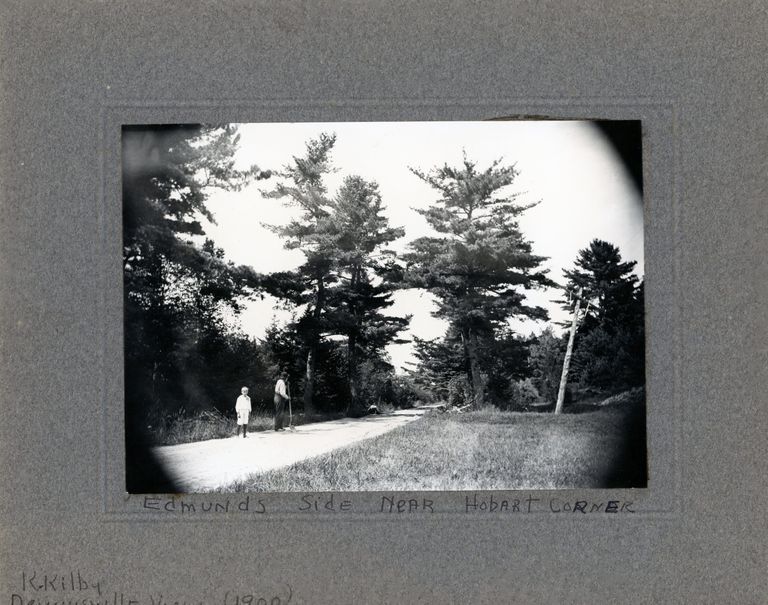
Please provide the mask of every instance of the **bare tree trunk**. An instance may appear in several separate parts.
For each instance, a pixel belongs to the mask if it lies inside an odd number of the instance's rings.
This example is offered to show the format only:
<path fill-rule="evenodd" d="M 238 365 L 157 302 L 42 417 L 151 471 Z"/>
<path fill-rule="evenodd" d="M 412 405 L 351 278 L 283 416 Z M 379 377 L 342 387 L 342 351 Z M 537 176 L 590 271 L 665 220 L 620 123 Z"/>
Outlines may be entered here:
<path fill-rule="evenodd" d="M 478 356 L 478 347 L 477 336 L 475 332 L 468 327 L 462 335 L 469 362 L 469 376 L 473 394 L 473 408 L 477 409 L 482 407 L 484 403 L 483 385 Z"/>
<path fill-rule="evenodd" d="M 348 353 L 347 357 L 348 367 L 349 404 L 347 408 L 347 414 L 355 414 L 361 411 L 359 407 L 358 370 L 357 349 L 357 332 L 359 328 L 359 320 L 356 307 L 349 309 L 355 318 L 354 326 L 350 332 L 348 338 Z M 360 282 L 360 268 L 355 268 L 351 277 L 351 286 L 353 293 L 356 289 Z"/>
<path fill-rule="evenodd" d="M 356 350 L 356 335 L 350 335 L 348 342 L 348 373 L 349 403 L 347 409 L 347 414 L 359 412 L 358 389 L 357 361 Z"/>
<path fill-rule="evenodd" d="M 580 309 L 580 304 L 581 288 L 574 304 L 573 318 L 569 336 L 569 339 L 563 364 L 563 368 L 559 388 L 555 410 L 554 414 L 561 414 L 563 406 L 566 388 L 567 380 L 574 342 L 577 329 Z"/>
<path fill-rule="evenodd" d="M 315 414 L 313 398 L 315 377 L 316 359 L 316 344 L 311 344 L 307 355 L 305 381 L 303 396 L 303 402 L 304 414 L 307 418 Z"/>
<path fill-rule="evenodd" d="M 313 312 L 313 324 L 307 355 L 303 401 L 304 413 L 305 417 L 309 417 L 315 414 L 315 409 L 313 397 L 316 372 L 316 362 L 320 333 L 318 325 L 322 312 L 322 308 L 324 304 L 324 284 L 322 276 L 317 277 L 318 284 L 315 305 Z"/>

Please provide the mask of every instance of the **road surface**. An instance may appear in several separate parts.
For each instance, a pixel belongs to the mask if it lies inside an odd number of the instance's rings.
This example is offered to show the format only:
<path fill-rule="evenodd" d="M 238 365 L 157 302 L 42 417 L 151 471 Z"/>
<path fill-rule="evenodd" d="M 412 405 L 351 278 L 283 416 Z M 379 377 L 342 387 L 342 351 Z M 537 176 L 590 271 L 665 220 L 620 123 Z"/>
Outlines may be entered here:
<path fill-rule="evenodd" d="M 383 434 L 419 418 L 427 409 L 400 410 L 388 415 L 372 415 L 357 419 L 344 419 L 298 426 L 293 430 L 256 432 L 249 434 L 247 438 L 235 437 L 169 446 L 153 447 L 153 452 L 180 490 L 185 493 L 208 492 L 226 486 L 251 474 L 286 467 L 294 463 Z"/>

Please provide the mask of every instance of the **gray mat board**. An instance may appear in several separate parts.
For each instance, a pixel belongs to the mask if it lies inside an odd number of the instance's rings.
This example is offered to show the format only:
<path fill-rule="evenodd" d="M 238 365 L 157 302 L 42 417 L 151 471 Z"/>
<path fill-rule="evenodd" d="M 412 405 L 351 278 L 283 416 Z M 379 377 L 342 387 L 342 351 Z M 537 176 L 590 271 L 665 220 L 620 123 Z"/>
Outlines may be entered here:
<path fill-rule="evenodd" d="M 765 447 L 767 228 L 766 8 L 762 3 L 400 3 L 193 3 L 4 2 L 0 11 L 0 317 L 2 423 L 0 427 L 0 576 L 5 600 L 18 590 L 22 572 L 79 570 L 99 578 L 110 591 L 148 595 L 158 591 L 175 600 L 220 602 L 226 590 L 277 593 L 290 583 L 295 603 L 550 602 L 765 602 Z M 672 442 L 651 447 L 650 457 L 667 456 L 680 478 L 661 494 L 675 514 L 604 519 L 553 518 L 381 520 L 374 515 L 348 521 L 288 517 L 250 523 L 229 519 L 201 523 L 143 522 L 102 513 L 110 463 L 99 452 L 121 445 L 101 407 L 119 400 L 120 309 L 119 242 L 107 237 L 119 222 L 118 200 L 107 198 L 109 174 L 101 162 L 115 148 L 114 114 L 174 120 L 217 115 L 225 119 L 450 119 L 552 110 L 559 117 L 633 116 L 660 107 L 649 127 L 672 124 L 648 153 L 673 158 L 648 178 L 648 283 L 668 268 L 678 279 L 647 298 L 652 323 L 670 329 L 671 338 L 649 354 L 666 379 L 656 388 L 673 393 L 672 402 L 652 399 L 650 405 L 668 404 L 678 411 Z"/>

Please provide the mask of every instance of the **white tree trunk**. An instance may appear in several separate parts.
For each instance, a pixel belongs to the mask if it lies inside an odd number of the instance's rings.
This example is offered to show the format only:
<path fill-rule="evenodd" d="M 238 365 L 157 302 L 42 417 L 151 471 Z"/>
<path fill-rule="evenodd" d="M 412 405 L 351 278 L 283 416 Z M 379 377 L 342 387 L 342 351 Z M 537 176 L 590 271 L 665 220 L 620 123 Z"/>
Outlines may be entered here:
<path fill-rule="evenodd" d="M 557 400 L 555 410 L 555 414 L 560 414 L 563 407 L 569 367 L 576 333 L 578 325 L 581 299 L 581 288 L 574 304 L 573 318 L 568 343 L 564 360 Z"/>

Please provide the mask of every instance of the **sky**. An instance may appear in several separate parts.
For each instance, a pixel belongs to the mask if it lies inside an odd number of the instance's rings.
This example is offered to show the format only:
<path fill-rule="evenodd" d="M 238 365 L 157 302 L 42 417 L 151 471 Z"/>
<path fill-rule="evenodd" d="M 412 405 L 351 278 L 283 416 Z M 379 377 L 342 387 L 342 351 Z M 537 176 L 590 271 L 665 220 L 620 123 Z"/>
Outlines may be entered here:
<path fill-rule="evenodd" d="M 534 254 L 549 257 L 545 264 L 553 281 L 564 284 L 563 269 L 572 268 L 578 252 L 596 237 L 618 245 L 624 260 L 637 260 L 636 275 L 643 277 L 643 208 L 639 193 L 612 147 L 596 127 L 587 121 L 490 121 L 484 122 L 285 123 L 240 125 L 240 147 L 236 155 L 237 167 L 245 168 L 256 163 L 262 170 L 278 170 L 305 151 L 305 142 L 325 132 L 338 135 L 331 157 L 336 172 L 325 179 L 330 193 L 334 194 L 345 176 L 358 175 L 378 183 L 390 226 L 403 226 L 407 234 L 389 247 L 402 253 L 413 239 L 433 234 L 426 222 L 413 208 L 425 208 L 438 199 L 438 193 L 410 172 L 409 167 L 425 171 L 446 163 L 457 166 L 465 153 L 482 170 L 498 158 L 515 165 L 520 174 L 506 192 L 520 192 L 519 203 L 540 202 L 521 216 L 518 223 L 525 237 L 532 242 Z M 274 178 L 254 183 L 238 192 L 212 191 L 207 204 L 217 223 L 205 225 L 205 230 L 230 261 L 251 266 L 260 273 L 294 269 L 304 262 L 301 250 L 285 250 L 282 240 L 263 225 L 284 223 L 298 212 L 280 200 L 264 198 L 260 192 L 274 187 Z M 430 315 L 434 304 L 430 294 L 416 290 L 397 291 L 389 315 L 414 315 L 409 330 L 404 337 L 441 338 L 448 325 Z M 238 321 L 248 335 L 260 338 L 272 322 L 285 323 L 292 315 L 269 297 L 248 303 Z M 548 309 L 551 321 L 565 321 L 568 315 L 553 301 L 561 296 L 557 290 L 528 291 L 528 302 Z M 414 360 L 411 343 L 387 347 L 398 372 Z M 540 333 L 548 323 L 513 319 L 510 325 L 522 334 Z"/>

